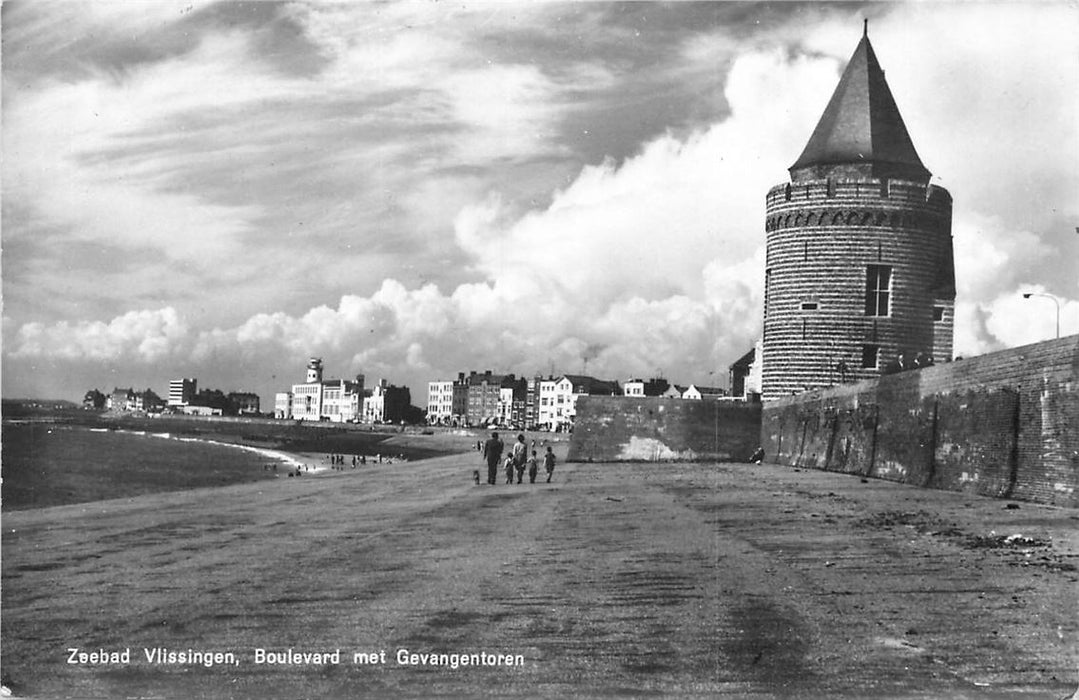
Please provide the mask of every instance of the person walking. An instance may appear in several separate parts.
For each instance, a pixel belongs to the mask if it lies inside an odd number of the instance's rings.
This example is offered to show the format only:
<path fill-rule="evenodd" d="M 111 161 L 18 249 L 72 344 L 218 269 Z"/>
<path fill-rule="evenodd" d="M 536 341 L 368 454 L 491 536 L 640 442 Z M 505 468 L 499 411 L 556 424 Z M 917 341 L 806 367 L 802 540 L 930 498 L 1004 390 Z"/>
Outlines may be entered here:
<path fill-rule="evenodd" d="M 527 454 L 528 452 L 524 434 L 519 434 L 516 441 L 513 446 L 512 451 L 513 462 L 517 472 L 517 483 L 521 483 L 527 460 Z"/>
<path fill-rule="evenodd" d="M 533 449 L 531 453 L 531 456 L 528 461 L 528 471 L 530 482 L 534 484 L 538 471 L 538 465 L 537 452 Z"/>
<path fill-rule="evenodd" d="M 482 452 L 488 468 L 488 484 L 495 485 L 497 481 L 497 472 L 504 446 L 503 442 L 499 438 L 497 432 L 491 432 L 491 438 L 484 443 Z"/>
<path fill-rule="evenodd" d="M 553 454 L 552 447 L 548 445 L 544 459 L 544 463 L 547 476 L 547 483 L 550 483 L 555 467 L 555 455 Z"/>
<path fill-rule="evenodd" d="M 512 454 L 507 454 L 504 464 L 504 466 L 506 477 L 506 484 L 513 484 L 513 476 L 515 464 L 514 458 Z"/>

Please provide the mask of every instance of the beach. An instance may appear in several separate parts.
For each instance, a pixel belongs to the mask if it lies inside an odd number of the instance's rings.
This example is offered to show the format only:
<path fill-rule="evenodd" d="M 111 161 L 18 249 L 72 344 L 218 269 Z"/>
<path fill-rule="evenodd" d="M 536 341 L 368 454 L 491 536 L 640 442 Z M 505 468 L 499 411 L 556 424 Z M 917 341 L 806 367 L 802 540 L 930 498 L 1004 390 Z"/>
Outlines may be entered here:
<path fill-rule="evenodd" d="M 17 695 L 99 697 L 503 697 L 629 695 L 736 697 L 1060 698 L 1076 689 L 1077 622 L 1074 617 L 1079 542 L 1075 511 L 995 500 L 831 473 L 747 464 L 563 464 L 564 442 L 551 484 L 475 485 L 472 475 L 482 461 L 476 451 L 304 477 L 5 513 L 3 572 L 4 672 Z M 72 650 L 105 653 L 105 663 L 69 661 Z M 129 650 L 128 663 L 106 660 Z"/>

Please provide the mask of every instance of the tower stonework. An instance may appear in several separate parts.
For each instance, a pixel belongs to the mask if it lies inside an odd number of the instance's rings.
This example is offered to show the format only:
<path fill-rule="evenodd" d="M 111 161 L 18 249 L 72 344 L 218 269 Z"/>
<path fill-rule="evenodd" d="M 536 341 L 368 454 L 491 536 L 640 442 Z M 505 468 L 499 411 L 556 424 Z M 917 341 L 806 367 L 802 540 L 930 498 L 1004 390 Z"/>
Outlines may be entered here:
<path fill-rule="evenodd" d="M 955 293 L 951 230 L 951 196 L 945 189 L 929 184 L 930 174 L 917 155 L 868 39 L 864 34 L 803 153 L 790 169 L 791 181 L 770 189 L 766 199 L 766 263 L 762 393 L 765 401 L 814 388 L 879 376 L 889 365 L 951 360 Z"/>

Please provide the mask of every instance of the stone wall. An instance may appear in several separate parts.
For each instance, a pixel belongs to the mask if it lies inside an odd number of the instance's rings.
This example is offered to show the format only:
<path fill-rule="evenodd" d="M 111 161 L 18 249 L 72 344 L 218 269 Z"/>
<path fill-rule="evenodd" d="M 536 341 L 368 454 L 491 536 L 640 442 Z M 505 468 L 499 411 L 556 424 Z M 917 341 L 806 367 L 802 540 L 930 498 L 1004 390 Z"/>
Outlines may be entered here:
<path fill-rule="evenodd" d="M 759 445 L 761 404 L 747 404 L 739 402 L 605 396 L 581 396 L 576 403 L 576 419 L 568 453 L 568 461 L 622 462 L 628 461 L 746 461 Z"/>
<path fill-rule="evenodd" d="M 1079 508 L 1079 335 L 856 383 L 818 390 L 764 404 L 761 441 L 769 462 L 859 474 L 919 485 Z"/>

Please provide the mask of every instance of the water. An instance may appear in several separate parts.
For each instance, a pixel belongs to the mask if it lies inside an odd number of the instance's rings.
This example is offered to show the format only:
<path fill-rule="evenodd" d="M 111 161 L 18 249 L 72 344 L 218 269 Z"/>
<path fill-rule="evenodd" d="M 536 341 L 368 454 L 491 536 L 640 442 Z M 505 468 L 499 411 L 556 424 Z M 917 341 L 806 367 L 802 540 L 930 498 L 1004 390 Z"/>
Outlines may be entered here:
<path fill-rule="evenodd" d="M 2 437 L 2 509 L 7 511 L 135 496 L 144 494 L 258 481 L 287 473 L 289 465 L 285 457 L 273 452 L 158 434 L 100 429 L 43 423 L 4 421 Z M 264 468 L 278 463 L 278 472 Z"/>

